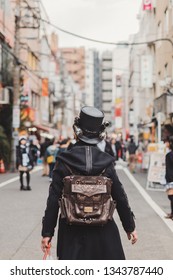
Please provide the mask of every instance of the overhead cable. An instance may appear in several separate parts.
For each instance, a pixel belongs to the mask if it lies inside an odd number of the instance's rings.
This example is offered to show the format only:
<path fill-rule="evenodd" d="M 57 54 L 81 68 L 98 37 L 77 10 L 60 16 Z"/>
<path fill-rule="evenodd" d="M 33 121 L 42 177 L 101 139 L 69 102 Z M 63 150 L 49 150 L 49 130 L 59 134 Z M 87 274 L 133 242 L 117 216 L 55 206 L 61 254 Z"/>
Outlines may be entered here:
<path fill-rule="evenodd" d="M 140 45 L 147 44 L 149 45 L 160 41 L 169 41 L 167 42 L 171 43 L 173 49 L 173 41 L 171 39 L 167 38 L 161 38 L 149 41 L 139 42 L 110 42 L 106 41 L 98 40 L 91 38 L 86 37 L 63 29 L 52 23 L 48 20 L 41 18 L 40 19 L 40 20 L 48 24 L 58 30 L 62 32 L 78 38 L 80 38 L 84 40 L 91 41 L 97 43 L 105 44 L 109 45 L 124 46 Z"/>

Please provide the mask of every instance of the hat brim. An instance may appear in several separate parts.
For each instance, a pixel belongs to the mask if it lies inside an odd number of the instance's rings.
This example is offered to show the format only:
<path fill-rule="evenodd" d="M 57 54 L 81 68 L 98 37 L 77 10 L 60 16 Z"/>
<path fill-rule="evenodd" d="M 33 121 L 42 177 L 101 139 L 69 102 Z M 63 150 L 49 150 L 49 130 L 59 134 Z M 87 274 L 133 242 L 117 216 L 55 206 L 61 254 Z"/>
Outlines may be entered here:
<path fill-rule="evenodd" d="M 88 144 L 97 144 L 103 140 L 99 138 L 89 138 L 83 135 L 79 135 L 78 138 L 82 141 Z"/>

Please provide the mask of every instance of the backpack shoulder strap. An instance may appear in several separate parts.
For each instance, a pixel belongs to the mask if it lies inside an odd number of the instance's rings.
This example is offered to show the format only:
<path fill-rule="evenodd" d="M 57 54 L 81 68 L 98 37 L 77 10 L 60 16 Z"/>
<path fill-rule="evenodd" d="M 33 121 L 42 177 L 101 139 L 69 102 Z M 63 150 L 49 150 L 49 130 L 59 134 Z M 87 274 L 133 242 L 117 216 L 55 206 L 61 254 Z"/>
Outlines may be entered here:
<path fill-rule="evenodd" d="M 64 165 L 66 168 L 70 173 L 70 174 L 74 174 L 73 173 L 72 169 L 69 167 L 70 166 L 64 163 Z"/>
<path fill-rule="evenodd" d="M 63 163 L 66 168 L 70 173 L 70 175 L 82 175 L 80 173 L 75 170 L 72 170 L 70 166 L 68 164 L 64 163 Z"/>

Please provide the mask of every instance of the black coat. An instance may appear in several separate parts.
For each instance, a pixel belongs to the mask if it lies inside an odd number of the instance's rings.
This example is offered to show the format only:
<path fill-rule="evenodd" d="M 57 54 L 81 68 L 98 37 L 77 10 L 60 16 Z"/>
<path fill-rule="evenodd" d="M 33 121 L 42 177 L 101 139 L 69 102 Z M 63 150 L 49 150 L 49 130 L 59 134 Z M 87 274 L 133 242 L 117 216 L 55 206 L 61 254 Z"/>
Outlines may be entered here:
<path fill-rule="evenodd" d="M 171 151 L 167 153 L 166 156 L 166 174 L 165 176 L 166 180 L 168 183 L 173 182 L 173 151 Z"/>
<path fill-rule="evenodd" d="M 58 163 L 53 172 L 53 180 L 50 186 L 48 199 L 47 202 L 47 206 L 43 220 L 42 235 L 44 237 L 52 237 L 54 234 L 54 230 L 56 226 L 59 209 L 58 202 L 59 198 L 61 197 L 63 185 L 62 181 L 65 176 L 69 175 L 69 171 L 64 164 L 65 162 L 73 169 L 80 171 L 80 174 L 87 175 L 98 175 L 106 168 L 106 175 L 113 180 L 112 195 L 117 204 L 117 210 L 123 226 L 126 232 L 131 232 L 134 230 L 135 226 L 133 215 L 129 206 L 127 196 L 117 176 L 114 166 L 114 158 L 108 154 L 103 152 L 98 148 L 90 145 L 92 154 L 92 167 L 89 171 L 86 161 L 85 147 L 80 141 L 70 150 L 63 153 L 59 156 Z M 64 260 L 89 260 L 100 259 L 104 260 L 108 259 L 125 259 L 123 250 L 117 226 L 114 220 L 110 221 L 105 226 L 85 226 L 67 225 L 65 220 L 60 217 L 59 220 L 57 254 L 58 258 Z"/>

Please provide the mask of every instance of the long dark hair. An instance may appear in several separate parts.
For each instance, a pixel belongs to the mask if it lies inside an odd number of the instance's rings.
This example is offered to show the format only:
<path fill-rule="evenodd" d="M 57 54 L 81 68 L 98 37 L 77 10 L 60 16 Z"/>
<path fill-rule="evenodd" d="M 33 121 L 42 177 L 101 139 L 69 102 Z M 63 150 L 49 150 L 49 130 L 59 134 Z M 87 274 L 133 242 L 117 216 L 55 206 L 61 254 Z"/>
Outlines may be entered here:
<path fill-rule="evenodd" d="M 170 136 L 169 139 L 169 147 L 171 150 L 172 152 L 173 150 L 173 136 Z"/>

